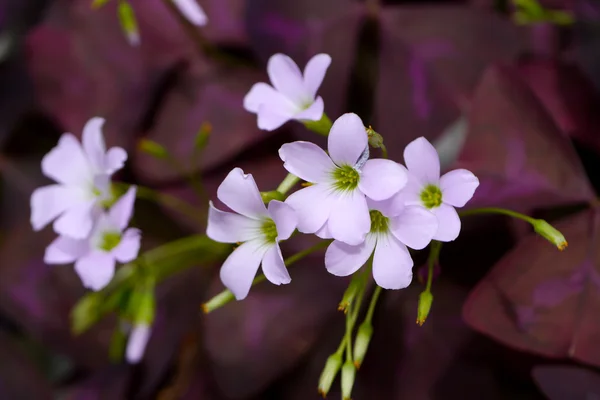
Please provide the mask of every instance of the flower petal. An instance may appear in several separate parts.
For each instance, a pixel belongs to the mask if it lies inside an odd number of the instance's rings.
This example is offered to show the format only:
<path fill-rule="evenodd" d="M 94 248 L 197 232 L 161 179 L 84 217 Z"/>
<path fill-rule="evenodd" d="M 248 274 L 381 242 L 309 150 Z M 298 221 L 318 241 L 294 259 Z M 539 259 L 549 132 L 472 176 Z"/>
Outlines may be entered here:
<path fill-rule="evenodd" d="M 270 247 L 264 255 L 262 262 L 262 270 L 266 278 L 272 283 L 276 285 L 287 284 L 291 283 L 291 278 L 285 265 L 280 248 L 278 243 L 275 245 Z"/>
<path fill-rule="evenodd" d="M 279 155 L 284 163 L 284 168 L 291 173 L 306 181 L 314 183 L 322 183 L 331 181 L 331 173 L 336 168 L 327 153 L 314 143 L 302 141 L 297 141 L 292 143 L 287 143 L 282 146 L 279 151 Z"/>
<path fill-rule="evenodd" d="M 280 241 L 287 240 L 297 227 L 298 219 L 296 212 L 290 205 L 280 201 L 275 200 L 271 200 L 268 205 L 268 212 L 272 220 L 275 222 L 277 231 L 277 240 Z"/>
<path fill-rule="evenodd" d="M 34 230 L 38 231 L 42 229 L 49 223 L 70 208 L 85 201 L 82 191 L 71 187 L 60 185 L 50 185 L 38 188 L 33 192 L 30 200 L 31 214 L 30 221 Z"/>
<path fill-rule="evenodd" d="M 103 172 L 104 170 L 106 148 L 102 129 L 106 119 L 99 117 L 94 117 L 87 122 L 83 128 L 82 141 L 83 148 L 90 163 L 96 172 Z"/>
<path fill-rule="evenodd" d="M 267 71 L 272 84 L 274 88 L 285 96 L 295 104 L 298 108 L 303 109 L 307 105 L 312 103 L 314 98 L 304 85 L 304 79 L 300 70 L 297 65 L 289 56 L 278 53 L 270 57 L 267 66 Z"/>
<path fill-rule="evenodd" d="M 53 224 L 53 228 L 56 233 L 60 235 L 71 237 L 75 239 L 82 239 L 88 236 L 92 230 L 94 219 L 94 210 L 96 203 L 95 199 L 91 199 L 74 205 L 64 212 Z"/>
<path fill-rule="evenodd" d="M 115 261 L 111 254 L 96 252 L 91 252 L 77 260 L 75 264 L 75 270 L 82 281 L 84 287 L 88 288 L 94 291 L 102 290 L 111 280 L 114 275 L 115 267 Z"/>
<path fill-rule="evenodd" d="M 419 250 L 424 248 L 430 243 L 438 228 L 438 222 L 437 218 L 433 213 L 422 207 L 418 206 L 406 206 L 399 215 L 391 219 L 391 224 L 390 229 L 394 236 L 404 244 L 411 248 Z"/>
<path fill-rule="evenodd" d="M 245 174 L 241 168 L 234 168 L 223 181 L 217 190 L 217 197 L 226 205 L 234 211 L 247 217 L 255 219 L 260 219 L 268 217 L 267 210 L 263 202 L 258 188 L 252 175 L 250 174 Z"/>
<path fill-rule="evenodd" d="M 350 245 L 357 245 L 363 242 L 370 229 L 371 223 L 368 206 L 364 195 L 358 189 L 350 192 L 336 193 L 336 198 L 335 202 L 332 206 L 328 222 L 329 229 L 334 239 L 344 242 Z"/>
<path fill-rule="evenodd" d="M 195 25 L 200 26 L 206 25 L 208 21 L 207 17 L 205 13 L 199 4 L 194 0 L 173 0 L 173 2 L 178 8 L 184 16 L 190 22 Z"/>
<path fill-rule="evenodd" d="M 314 233 L 316 236 L 322 239 L 332 239 L 332 236 L 328 226 L 328 224 L 326 221 L 325 224 L 318 230 Z"/>
<path fill-rule="evenodd" d="M 367 235 L 365 241 L 360 244 L 352 246 L 338 240 L 334 240 L 328 247 L 325 254 L 325 266 L 328 272 L 336 276 L 349 276 L 355 272 L 366 263 L 373 252 L 376 244 L 376 237 L 372 235 Z"/>
<path fill-rule="evenodd" d="M 328 149 L 332 160 L 338 165 L 349 165 L 354 166 L 357 161 L 365 149 L 368 143 L 368 139 L 366 131 L 362 121 L 358 115 L 351 113 L 346 113 L 337 119 L 333 124 L 328 137 Z"/>
<path fill-rule="evenodd" d="M 443 196 L 442 195 L 443 202 L 456 207 L 462 207 L 472 198 L 475 191 L 479 185 L 479 180 L 473 173 L 465 169 L 458 169 L 449 172 L 443 175 L 440 180 L 440 186 Z"/>
<path fill-rule="evenodd" d="M 432 209 L 432 211 L 436 216 L 438 220 L 438 229 L 433 239 L 438 241 L 447 242 L 455 240 L 459 235 L 461 227 L 461 221 L 456 211 L 453 207 L 446 204 L 443 204 L 439 207 Z"/>
<path fill-rule="evenodd" d="M 61 137 L 57 146 L 52 149 L 42 160 L 42 171 L 44 175 L 60 183 L 76 185 L 92 185 L 93 174 L 90 163 L 82 147 L 75 136 L 69 133 L 65 133 Z"/>
<path fill-rule="evenodd" d="M 304 70 L 304 85 L 310 94 L 314 97 L 318 90 L 331 63 L 331 57 L 327 54 L 317 54 L 309 60 Z"/>
<path fill-rule="evenodd" d="M 132 261 L 137 258 L 139 253 L 141 242 L 141 230 L 134 228 L 128 228 L 123 234 L 120 243 L 110 253 L 121 263 L 127 263 Z"/>
<path fill-rule="evenodd" d="M 84 255 L 89 251 L 89 244 L 87 240 L 78 240 L 63 236 L 58 236 L 46 249 L 44 257 L 44 262 L 47 264 L 68 264 L 73 262 Z"/>
<path fill-rule="evenodd" d="M 237 300 L 241 300 L 247 297 L 254 278 L 265 254 L 269 247 L 263 245 L 262 241 L 258 240 L 253 240 L 244 243 L 234 250 L 225 261 L 220 271 L 220 277 L 224 285 L 233 293 Z"/>
<path fill-rule="evenodd" d="M 118 199 L 108 212 L 108 216 L 109 220 L 113 225 L 117 227 L 122 231 L 127 227 L 132 216 L 133 212 L 137 189 L 136 186 L 130 186 L 127 192 Z"/>
<path fill-rule="evenodd" d="M 123 148 L 117 147 L 111 147 L 106 154 L 104 162 L 104 173 L 111 175 L 115 172 L 119 170 L 124 166 L 125 162 L 128 158 L 127 153 Z"/>
<path fill-rule="evenodd" d="M 223 243 L 232 243 L 245 242 L 249 240 L 255 239 L 261 236 L 261 221 L 256 219 L 249 218 L 239 214 L 222 211 L 215 208 L 212 202 L 210 202 L 207 229 L 207 236 L 215 241 Z"/>
<path fill-rule="evenodd" d="M 399 241 L 392 235 L 381 235 L 378 239 L 374 254 L 373 263 L 373 276 L 376 283 L 384 289 L 400 289 L 408 287 L 412 280 L 412 273 L 413 261 L 406 246 Z"/>
<path fill-rule="evenodd" d="M 418 180 L 423 184 L 437 184 L 440 177 L 440 164 L 438 152 L 429 141 L 423 137 L 419 137 L 407 145 L 404 151 L 404 157 L 405 163 L 410 173 L 415 175 Z"/>
<path fill-rule="evenodd" d="M 287 122 L 293 119 L 296 112 L 295 110 L 291 111 L 285 106 L 285 103 L 281 103 L 276 105 L 272 105 L 268 103 L 260 104 L 257 116 L 257 125 L 260 130 L 272 131 L 279 128 Z"/>
<path fill-rule="evenodd" d="M 260 106 L 264 104 L 272 105 L 276 105 L 283 102 L 289 110 L 288 114 L 292 115 L 293 113 L 297 111 L 297 107 L 288 99 L 272 87 L 272 86 L 262 82 L 260 82 L 253 85 L 249 92 L 245 96 L 243 100 L 243 105 L 246 110 L 253 113 L 258 113 Z"/>
<path fill-rule="evenodd" d="M 129 363 L 134 364 L 138 363 L 142 359 L 145 352 L 146 347 L 151 335 L 151 327 L 145 324 L 141 324 L 133 327 L 129 337 L 126 349 L 126 358 Z"/>
<path fill-rule="evenodd" d="M 361 175 L 359 183 L 359 188 L 365 195 L 374 200 L 379 201 L 388 199 L 401 190 L 407 184 L 407 172 L 405 168 L 394 161 L 382 159 L 371 159 L 366 162 L 361 171 Z"/>
<path fill-rule="evenodd" d="M 329 217 L 334 198 L 331 195 L 331 189 L 325 184 L 315 184 L 297 191 L 290 195 L 285 202 L 291 206 L 295 210 L 298 217 L 298 230 L 303 233 L 313 233 L 320 229 L 325 223 Z"/>
<path fill-rule="evenodd" d="M 310 106 L 299 112 L 294 115 L 294 120 L 305 121 L 319 121 L 323 117 L 324 109 L 324 103 L 322 97 L 318 96 L 315 100 Z"/>

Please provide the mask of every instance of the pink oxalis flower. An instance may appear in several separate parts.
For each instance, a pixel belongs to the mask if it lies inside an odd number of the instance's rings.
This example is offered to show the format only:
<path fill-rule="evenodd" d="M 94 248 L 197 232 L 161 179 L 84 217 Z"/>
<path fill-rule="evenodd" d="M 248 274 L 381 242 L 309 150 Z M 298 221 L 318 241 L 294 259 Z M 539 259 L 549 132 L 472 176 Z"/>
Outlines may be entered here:
<path fill-rule="evenodd" d="M 206 15 L 201 6 L 197 2 L 197 0 L 172 0 L 184 16 L 193 24 L 198 26 L 202 26 L 207 24 L 208 20 Z"/>
<path fill-rule="evenodd" d="M 263 273 L 270 282 L 277 285 L 290 283 L 291 279 L 286 268 L 279 246 L 280 241 L 288 239 L 296 228 L 297 218 L 293 209 L 287 204 L 274 200 L 270 201 L 267 208 L 264 204 L 257 186 L 251 174 L 246 175 L 240 168 L 234 168 L 227 176 L 217 190 L 217 197 L 235 213 L 220 211 L 210 203 L 207 234 L 213 240 L 224 243 L 242 243 L 230 255 L 224 263 L 220 271 L 220 276 L 223 283 L 235 296 L 239 300 L 244 299 L 248 294 L 254 278 L 261 263 Z"/>
<path fill-rule="evenodd" d="M 299 141 L 283 145 L 279 151 L 279 155 L 284 162 L 284 167 L 291 173 L 313 185 L 295 192 L 286 199 L 286 203 L 293 207 L 298 215 L 298 231 L 305 233 L 315 233 L 321 237 L 330 237 L 351 245 L 363 243 L 371 225 L 366 196 L 376 201 L 386 200 L 395 194 L 405 185 L 407 178 L 406 170 L 399 164 L 390 160 L 380 159 L 368 159 L 368 137 L 362 121 L 356 114 L 350 113 L 343 115 L 334 122 L 328 137 L 329 155 L 317 145 L 309 142 Z"/>
<path fill-rule="evenodd" d="M 143 357 L 147 345 L 151 335 L 151 326 L 146 324 L 138 324 L 134 325 L 130 333 L 125 353 L 125 358 L 129 363 L 134 364 L 140 362 Z"/>
<path fill-rule="evenodd" d="M 64 264 L 75 263 L 75 270 L 81 279 L 84 286 L 95 291 L 100 290 L 108 284 L 114 275 L 116 261 L 127 263 L 133 261 L 139 253 L 141 237 L 141 233 L 138 229 L 132 228 L 126 229 L 132 215 L 136 192 L 136 188 L 132 187 L 106 212 L 101 212 L 97 217 L 89 237 L 84 239 L 75 239 L 64 235 L 57 238 L 47 247 L 44 258 L 46 264 Z"/>
<path fill-rule="evenodd" d="M 364 241 L 356 245 L 350 245 L 335 239 L 328 248 L 325 255 L 325 266 L 330 273 L 337 276 L 346 276 L 351 275 L 367 262 L 373 253 L 373 260 L 372 271 L 375 282 L 384 289 L 399 289 L 407 287 L 412 280 L 412 273 L 413 261 L 407 247 L 415 249 L 423 249 L 429 244 L 438 227 L 438 223 L 434 214 L 420 206 L 402 206 L 390 199 L 378 202 L 369 199 L 368 203 L 370 211 L 371 228 Z"/>
<path fill-rule="evenodd" d="M 266 83 L 256 83 L 244 98 L 244 107 L 248 112 L 256 113 L 258 117 L 257 122 L 260 129 L 271 131 L 277 129 L 289 120 L 310 121 L 318 121 L 322 118 L 324 110 L 324 103 L 322 98 L 316 94 L 324 78 L 326 72 L 331 62 L 331 57 L 326 54 L 319 54 L 313 57 L 307 64 L 303 73 L 291 58 L 282 54 L 274 54 L 268 61 L 267 70 L 272 86 Z"/>
<path fill-rule="evenodd" d="M 96 117 L 89 120 L 83 130 L 82 145 L 72 133 L 64 133 L 57 144 L 42 160 L 42 170 L 45 175 L 58 183 L 36 189 L 31 196 L 31 223 L 34 230 L 39 231 L 55 219 L 53 227 L 56 233 L 78 239 L 82 239 L 88 236 L 92 228 L 94 216 L 99 210 L 101 204 L 111 199 L 110 178 L 113 173 L 122 168 L 127 158 L 127 153 L 122 148 L 112 147 L 107 152 L 102 132 L 103 118 Z"/>
<path fill-rule="evenodd" d="M 471 172 L 465 169 L 458 169 L 448 172 L 440 177 L 440 162 L 438 153 L 432 144 L 424 136 L 416 139 L 407 145 L 404 152 L 405 163 L 408 169 L 408 180 L 406 186 L 395 196 L 394 201 L 406 205 L 416 205 L 426 208 L 436 215 L 439 225 L 433 239 L 444 242 L 453 241 L 458 237 L 461 227 L 461 222 L 455 207 L 459 208 L 464 206 L 472 197 L 479 184 L 478 178 Z"/>

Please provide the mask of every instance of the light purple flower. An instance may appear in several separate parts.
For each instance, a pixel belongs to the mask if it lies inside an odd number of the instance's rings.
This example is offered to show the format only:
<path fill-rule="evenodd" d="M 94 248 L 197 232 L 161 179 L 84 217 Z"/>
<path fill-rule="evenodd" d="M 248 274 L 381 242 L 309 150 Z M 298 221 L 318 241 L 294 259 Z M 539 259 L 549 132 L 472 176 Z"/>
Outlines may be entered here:
<path fill-rule="evenodd" d="M 319 54 L 313 57 L 307 64 L 303 73 L 291 58 L 282 54 L 274 54 L 268 61 L 267 70 L 272 86 L 265 83 L 258 83 L 254 85 L 244 99 L 244 107 L 247 111 L 258 114 L 258 125 L 260 129 L 271 131 L 277 129 L 289 120 L 312 121 L 318 121 L 322 118 L 324 110 L 324 103 L 321 97 L 315 96 L 324 78 L 326 72 L 331 62 L 331 57 L 326 54 Z"/>
<path fill-rule="evenodd" d="M 146 347 L 151 335 L 151 326 L 144 324 L 140 324 L 134 326 L 131 331 L 129 337 L 126 349 L 126 359 L 130 364 L 135 364 L 141 361 L 145 352 Z"/>
<path fill-rule="evenodd" d="M 438 153 L 432 144 L 425 137 L 420 137 L 408 144 L 404 152 L 404 157 L 408 172 L 408 182 L 399 194 L 395 196 L 394 201 L 409 205 L 418 205 L 427 208 L 436 215 L 439 223 L 438 230 L 432 239 L 445 242 L 456 240 L 461 228 L 461 222 L 455 207 L 463 207 L 472 197 L 479 184 L 478 178 L 470 171 L 463 169 L 457 169 L 449 172 L 440 177 L 440 163 Z"/>
<path fill-rule="evenodd" d="M 34 230 L 38 231 L 54 220 L 54 229 L 58 234 L 78 239 L 82 239 L 88 236 L 92 228 L 94 216 L 99 209 L 99 205 L 110 198 L 110 178 L 113 173 L 123 167 L 127 154 L 122 148 L 114 147 L 106 151 L 102 130 L 104 118 L 95 117 L 88 121 L 83 130 L 82 144 L 70 133 L 63 134 L 58 143 L 42 160 L 42 170 L 44 174 L 58 183 L 36 189 L 31 195 L 31 223 Z"/>
<path fill-rule="evenodd" d="M 217 191 L 217 197 L 235 213 L 220 211 L 210 203 L 207 234 L 213 240 L 224 243 L 242 243 L 230 255 L 224 263 L 220 271 L 220 276 L 223 283 L 235 296 L 239 300 L 244 299 L 248 294 L 254 278 L 261 263 L 264 275 L 271 282 L 277 285 L 290 283 L 291 279 L 285 266 L 279 246 L 280 241 L 288 239 L 296 228 L 297 218 L 293 208 L 283 202 L 271 200 L 266 209 L 257 186 L 251 174 L 246 175 L 240 168 L 234 168 L 223 181 Z"/>
<path fill-rule="evenodd" d="M 181 12 L 189 21 L 195 25 L 200 26 L 206 25 L 208 21 L 207 17 L 201 6 L 197 2 L 197 0 L 172 0 Z"/>
<path fill-rule="evenodd" d="M 141 233 L 138 229 L 132 228 L 126 229 L 132 215 L 136 192 L 136 187 L 131 187 L 113 206 L 108 212 L 101 212 L 98 216 L 89 237 L 85 239 L 75 239 L 65 236 L 60 236 L 47 247 L 44 258 L 46 264 L 67 264 L 75 262 L 75 270 L 81 279 L 84 286 L 95 291 L 100 290 L 108 284 L 114 275 L 116 262 L 125 263 L 131 262 L 137 257 L 140 247 Z"/>
<path fill-rule="evenodd" d="M 406 206 L 398 207 L 398 204 L 389 199 L 381 202 L 368 200 L 370 211 L 371 229 L 364 241 L 356 245 L 350 245 L 335 239 L 328 248 L 325 255 L 325 264 L 328 271 L 337 276 L 347 276 L 352 274 L 365 264 L 373 253 L 373 276 L 376 283 L 384 289 L 399 289 L 407 287 L 412 279 L 412 273 L 413 261 L 407 248 L 422 249 L 429 244 L 438 227 L 437 219 L 431 212 L 420 206 Z"/>
<path fill-rule="evenodd" d="M 298 231 L 305 233 L 316 233 L 324 238 L 329 234 L 335 239 L 351 245 L 357 245 L 363 242 L 371 224 L 367 202 L 365 196 L 377 201 L 388 199 L 399 191 L 406 184 L 407 176 L 405 168 L 393 161 L 381 159 L 368 160 L 368 137 L 362 121 L 356 114 L 350 113 L 343 115 L 334 122 L 328 137 L 329 155 L 315 144 L 301 141 L 285 144 L 279 149 L 279 154 L 289 172 L 313 184 L 290 195 L 286 200 L 298 213 Z"/>

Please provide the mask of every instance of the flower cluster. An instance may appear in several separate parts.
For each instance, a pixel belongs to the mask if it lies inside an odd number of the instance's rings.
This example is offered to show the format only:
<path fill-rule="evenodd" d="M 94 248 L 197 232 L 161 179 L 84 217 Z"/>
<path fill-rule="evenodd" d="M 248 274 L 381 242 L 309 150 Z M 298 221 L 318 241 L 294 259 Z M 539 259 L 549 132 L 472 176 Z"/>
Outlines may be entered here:
<path fill-rule="evenodd" d="M 457 169 L 440 177 L 440 162 L 436 149 L 423 137 L 415 139 L 404 150 L 405 166 L 387 159 L 369 159 L 369 138 L 364 124 L 356 114 L 348 113 L 338 118 L 332 125 L 328 135 L 328 153 L 312 142 L 301 141 L 285 144 L 278 151 L 286 171 L 306 182 L 305 187 L 291 194 L 285 201 L 271 200 L 266 208 L 253 177 L 237 168 L 230 172 L 217 191 L 217 197 L 234 212 L 221 211 L 210 205 L 207 235 L 215 241 L 227 243 L 241 243 L 224 263 L 220 275 L 224 284 L 239 300 L 246 297 L 260 265 L 266 278 L 275 285 L 285 284 L 291 281 L 278 245 L 280 241 L 288 239 L 294 230 L 326 239 L 333 239 L 325 254 L 325 268 L 335 276 L 352 275 L 372 258 L 373 278 L 378 285 L 387 289 L 406 288 L 411 283 L 413 262 L 408 248 L 423 249 L 433 240 L 448 242 L 456 239 L 462 225 L 455 208 L 464 206 L 479 185 L 479 181 L 469 170 Z M 323 119 L 323 100 L 315 95 L 332 59 L 322 53 L 309 61 L 303 76 L 296 64 L 287 56 L 276 54 L 269 61 L 267 68 L 273 87 L 261 82 L 254 85 L 244 100 L 245 109 L 258 114 L 258 127 L 272 131 L 290 119 L 316 121 Z"/>

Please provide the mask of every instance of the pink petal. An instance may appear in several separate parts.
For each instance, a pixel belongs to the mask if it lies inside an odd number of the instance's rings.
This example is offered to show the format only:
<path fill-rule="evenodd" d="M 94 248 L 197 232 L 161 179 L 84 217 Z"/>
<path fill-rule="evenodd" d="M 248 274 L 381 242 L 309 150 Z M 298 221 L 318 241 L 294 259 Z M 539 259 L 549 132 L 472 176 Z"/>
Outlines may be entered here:
<path fill-rule="evenodd" d="M 102 130 L 105 120 L 104 118 L 98 117 L 94 117 L 87 122 L 83 128 L 82 141 L 83 148 L 90 163 L 95 171 L 99 173 L 104 171 L 104 163 L 106 148 Z"/>
<path fill-rule="evenodd" d="M 60 185 L 49 185 L 37 189 L 33 192 L 30 200 L 31 214 L 30 221 L 34 230 L 38 231 L 42 229 L 49 223 L 70 208 L 84 201 L 84 194 L 76 188 Z"/>
<path fill-rule="evenodd" d="M 407 173 L 405 168 L 394 161 L 382 159 L 373 159 L 366 162 L 361 171 L 361 175 L 359 183 L 359 188 L 365 195 L 374 200 L 379 201 L 388 199 L 401 190 L 407 184 Z"/>
<path fill-rule="evenodd" d="M 461 221 L 455 209 L 451 206 L 444 204 L 431 210 L 436 216 L 438 220 L 438 229 L 433 239 L 438 241 L 447 242 L 455 240 L 459 235 L 461 227 Z"/>
<path fill-rule="evenodd" d="M 318 54 L 311 58 L 305 67 L 304 72 L 304 84 L 310 94 L 314 97 L 318 90 L 331 63 L 331 57 L 326 54 Z"/>
<path fill-rule="evenodd" d="M 287 143 L 282 146 L 279 151 L 279 155 L 284 163 L 284 168 L 293 174 L 301 178 L 302 180 L 314 183 L 323 183 L 332 181 L 331 173 L 336 168 L 335 166 L 325 151 L 313 143 L 302 141 L 297 141 L 292 143 Z"/>
<path fill-rule="evenodd" d="M 130 186 L 127 192 L 119 198 L 115 204 L 111 208 L 108 212 L 108 216 L 109 220 L 113 225 L 117 227 L 122 231 L 127 227 L 132 216 L 133 212 L 137 189 L 136 186 Z"/>
<path fill-rule="evenodd" d="M 365 264 L 373 252 L 376 242 L 375 236 L 371 235 L 367 235 L 365 241 L 358 245 L 352 246 L 338 240 L 334 240 L 327 249 L 325 256 L 325 265 L 328 272 L 336 276 L 347 276 L 352 274 Z"/>
<path fill-rule="evenodd" d="M 262 270 L 266 278 L 272 283 L 276 285 L 287 284 L 291 283 L 291 278 L 286 267 L 278 244 L 270 247 L 265 254 L 262 260 Z"/>
<path fill-rule="evenodd" d="M 271 105 L 283 102 L 288 106 L 289 110 L 287 114 L 292 115 L 297 109 L 290 100 L 277 91 L 271 86 L 265 83 L 260 82 L 253 85 L 249 92 L 245 95 L 243 102 L 244 109 L 253 113 L 258 113 L 260 106 L 264 104 L 268 104 Z"/>
<path fill-rule="evenodd" d="M 314 99 L 304 85 L 304 80 L 301 71 L 293 60 L 285 54 L 273 54 L 269 60 L 267 66 L 267 71 L 274 88 L 293 102 L 299 109 L 303 109 L 307 105 L 312 103 Z"/>
<path fill-rule="evenodd" d="M 376 210 L 381 212 L 385 216 L 389 218 L 399 215 L 406 207 L 403 201 L 399 200 L 397 194 L 388 199 L 380 201 L 376 201 L 371 199 L 367 197 L 367 205 L 370 210 Z"/>
<path fill-rule="evenodd" d="M 111 253 L 120 263 L 128 263 L 132 261 L 138 257 L 139 252 L 141 244 L 141 230 L 134 228 L 128 228 L 123 234 L 120 242 L 117 247 L 112 250 Z"/>
<path fill-rule="evenodd" d="M 261 237 L 261 230 L 262 221 L 244 216 L 239 214 L 221 211 L 214 207 L 213 203 L 210 201 L 207 229 L 207 236 L 215 241 L 223 243 L 232 243 L 243 242 Z"/>
<path fill-rule="evenodd" d="M 105 156 L 104 163 L 104 168 L 103 172 L 110 175 L 119 170 L 122 169 L 128 157 L 127 152 L 123 149 L 119 147 L 113 147 L 108 150 Z"/>
<path fill-rule="evenodd" d="M 322 239 L 332 239 L 332 236 L 328 226 L 328 224 L 326 221 L 325 224 L 318 230 L 314 233 L 316 236 Z"/>
<path fill-rule="evenodd" d="M 364 126 L 360 118 L 355 113 L 346 113 L 337 119 L 333 124 L 328 137 L 328 149 L 332 160 L 339 166 L 344 165 L 354 166 L 366 147 L 368 142 L 367 134 Z"/>
<path fill-rule="evenodd" d="M 412 280 L 412 273 L 413 261 L 405 245 L 400 242 L 392 235 L 381 235 L 378 239 L 374 254 L 373 263 L 373 276 L 376 283 L 384 289 L 400 289 L 408 287 Z"/>
<path fill-rule="evenodd" d="M 172 0 L 173 2 L 179 9 L 188 21 L 195 25 L 200 26 L 206 25 L 208 21 L 207 17 L 205 13 L 198 3 L 194 0 Z"/>
<path fill-rule="evenodd" d="M 418 206 L 406 206 L 399 215 L 391 219 L 391 224 L 390 229 L 394 236 L 408 247 L 419 250 L 425 248 L 431 241 L 438 229 L 438 221 L 436 217 L 433 213 L 422 207 Z"/>
<path fill-rule="evenodd" d="M 237 300 L 241 300 L 247 297 L 254 278 L 265 254 L 270 247 L 265 245 L 261 240 L 253 240 L 244 243 L 234 250 L 225 261 L 220 271 L 220 278 L 224 285 L 233 293 Z"/>
<path fill-rule="evenodd" d="M 404 159 L 410 173 L 415 175 L 416 178 L 423 184 L 437 184 L 440 177 L 440 165 L 439 156 L 436 150 L 430 142 L 423 137 L 419 137 L 407 145 L 404 151 Z"/>
<path fill-rule="evenodd" d="M 61 137 L 57 146 L 52 149 L 42 160 L 42 170 L 44 175 L 60 183 L 82 186 L 92 184 L 93 174 L 90 163 L 79 142 L 71 133 L 64 133 Z"/>
<path fill-rule="evenodd" d="M 473 173 L 465 169 L 458 169 L 449 172 L 443 175 L 440 180 L 440 186 L 443 196 L 442 195 L 443 202 L 456 207 L 462 207 L 472 198 L 475 191 L 479 185 L 479 180 Z"/>
<path fill-rule="evenodd" d="M 75 270 L 82 281 L 84 287 L 88 288 L 94 291 L 102 290 L 111 280 L 114 275 L 115 267 L 115 261 L 111 254 L 96 252 L 91 252 L 77 260 L 75 264 Z"/>
<path fill-rule="evenodd" d="M 252 175 L 250 174 L 244 174 L 243 170 L 239 168 L 234 168 L 226 177 L 217 190 L 217 197 L 226 205 L 234 211 L 247 217 L 255 219 L 262 219 L 268 217 L 267 210 L 262 200 L 260 193 Z"/>
<path fill-rule="evenodd" d="M 277 239 L 280 241 L 287 240 L 297 227 L 298 219 L 295 211 L 290 205 L 276 200 L 271 200 L 268 205 L 268 212 L 272 220 L 275 222 L 278 234 Z"/>
<path fill-rule="evenodd" d="M 336 193 L 336 199 L 332 206 L 328 222 L 329 229 L 334 239 L 344 242 L 350 245 L 357 245 L 363 242 L 370 229 L 371 223 L 368 206 L 365 197 L 359 190 L 348 192 Z"/>
<path fill-rule="evenodd" d="M 322 228 L 329 216 L 333 199 L 331 195 L 331 189 L 326 184 L 316 184 L 297 191 L 290 195 L 285 202 L 291 206 L 295 210 L 298 217 L 298 230 L 303 233 L 313 233 Z"/>
<path fill-rule="evenodd" d="M 82 239 L 87 237 L 90 233 L 92 229 L 94 220 L 94 210 L 96 203 L 95 199 L 91 199 L 72 206 L 61 215 L 53 224 L 53 228 L 56 233 L 60 235 L 71 237 L 75 239 Z"/>
<path fill-rule="evenodd" d="M 304 121 L 318 121 L 322 118 L 324 111 L 324 103 L 322 97 L 318 96 L 315 100 L 309 107 L 295 114 L 294 117 L 295 120 Z"/>
<path fill-rule="evenodd" d="M 85 254 L 89 251 L 89 244 L 87 240 L 79 240 L 70 238 L 63 236 L 58 236 L 46 249 L 44 257 L 44 262 L 47 264 L 68 264 L 73 262 Z"/>
<path fill-rule="evenodd" d="M 285 103 L 281 103 L 273 105 L 268 103 L 260 104 L 257 116 L 257 125 L 260 130 L 272 131 L 279 128 L 287 122 L 293 119 L 296 112 L 296 110 L 290 111 Z"/>
<path fill-rule="evenodd" d="M 151 327 L 145 324 L 141 324 L 133 327 L 129 337 L 126 349 L 126 358 L 129 363 L 133 364 L 138 363 L 142 359 L 145 352 L 146 347 L 151 335 Z"/>

